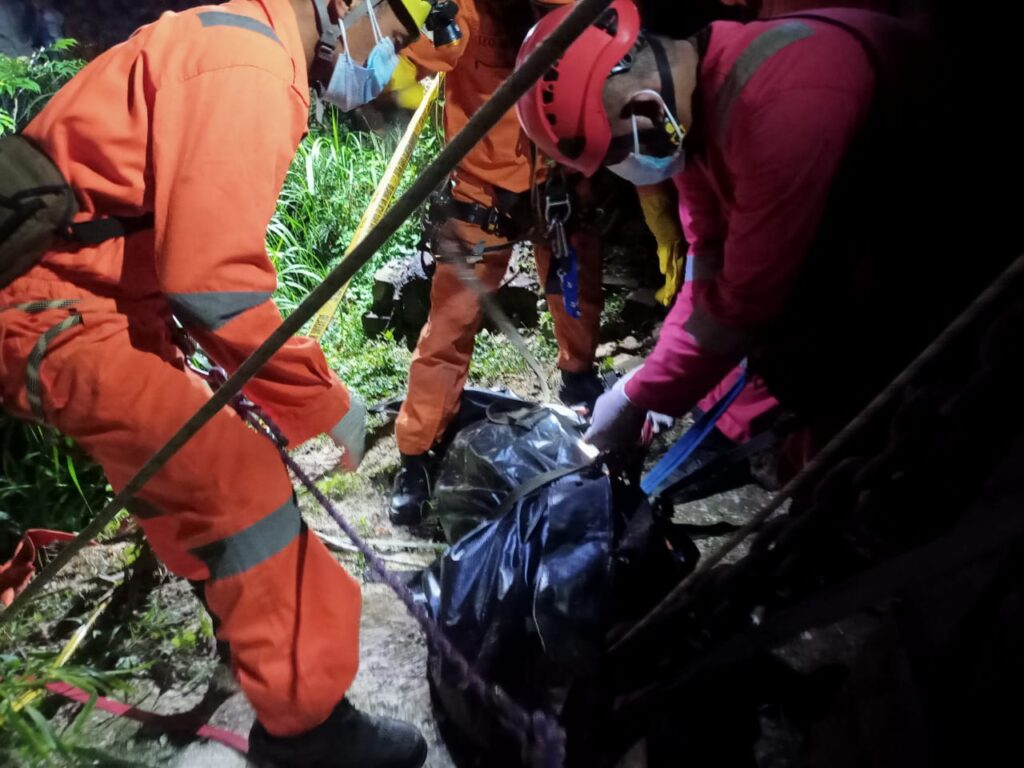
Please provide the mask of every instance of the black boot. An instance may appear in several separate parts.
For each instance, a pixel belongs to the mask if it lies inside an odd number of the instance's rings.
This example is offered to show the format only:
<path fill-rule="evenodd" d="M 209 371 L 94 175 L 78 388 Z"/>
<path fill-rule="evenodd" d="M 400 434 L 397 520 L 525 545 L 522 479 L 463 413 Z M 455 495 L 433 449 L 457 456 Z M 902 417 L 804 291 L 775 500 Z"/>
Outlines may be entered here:
<path fill-rule="evenodd" d="M 389 515 L 392 524 L 403 526 L 415 525 L 422 522 L 427 512 L 432 493 L 432 468 L 429 453 L 414 456 L 401 454 L 401 467 L 394 480 Z"/>
<path fill-rule="evenodd" d="M 417 728 L 409 724 L 387 718 L 373 716 L 358 711 L 344 698 L 324 723 L 309 731 L 292 737 L 277 737 L 270 735 L 258 721 L 250 731 L 248 757 L 252 763 L 260 768 L 383 768 L 421 768 L 427 757 L 427 744 Z"/>
<path fill-rule="evenodd" d="M 559 393 L 559 398 L 566 406 L 575 410 L 584 409 L 588 415 L 593 412 L 595 402 L 605 390 L 604 381 L 594 370 L 578 373 L 561 371 L 562 384 Z"/>

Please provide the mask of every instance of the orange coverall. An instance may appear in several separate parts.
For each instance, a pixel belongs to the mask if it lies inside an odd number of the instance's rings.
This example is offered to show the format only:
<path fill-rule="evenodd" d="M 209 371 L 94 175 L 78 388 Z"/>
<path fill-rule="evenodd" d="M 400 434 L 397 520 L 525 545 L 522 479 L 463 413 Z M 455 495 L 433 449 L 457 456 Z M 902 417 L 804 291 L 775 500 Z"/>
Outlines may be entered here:
<path fill-rule="evenodd" d="M 232 371 L 282 320 L 271 298 L 277 274 L 265 252 L 264 237 L 289 163 L 306 128 L 309 100 L 306 65 L 296 20 L 288 0 L 233 0 L 165 16 L 93 61 L 55 97 L 24 133 L 48 153 L 76 190 L 82 219 L 153 213 L 154 228 L 92 247 L 63 247 L 50 251 L 35 268 L 0 292 L 0 402 L 21 417 L 40 417 L 79 443 L 102 467 L 116 490 L 211 396 L 205 383 L 185 369 L 182 355 L 172 342 L 167 324 L 173 312 L 216 362 Z M 287 473 L 273 444 L 246 427 L 234 411 L 222 410 L 146 485 L 132 511 L 158 555 L 176 575 L 204 583 L 205 600 L 231 650 L 233 669 L 265 728 L 275 735 L 294 735 L 322 723 L 346 692 L 358 668 L 359 587 L 301 521 Z M 248 385 L 246 393 L 272 416 L 294 445 L 332 428 L 348 412 L 349 395 L 313 342 L 296 337 Z"/>
<path fill-rule="evenodd" d="M 456 412 L 468 372 L 475 339 L 481 324 L 481 310 L 474 294 L 463 286 L 456 273 L 456 266 L 438 259 L 432 285 L 430 316 L 421 333 L 410 369 L 408 393 L 395 425 L 398 448 L 403 455 L 423 455 L 441 437 Z M 459 46 L 435 49 L 429 40 L 421 39 L 402 52 L 423 71 L 444 72 L 444 126 L 447 137 L 455 136 L 513 70 L 521 38 L 507 21 L 490 16 L 478 0 L 459 0 L 458 22 L 464 36 Z M 527 194 L 533 183 L 528 139 L 523 134 L 514 110 L 510 110 L 461 162 L 454 173 L 453 199 L 489 207 L 495 206 L 495 188 Z M 547 297 L 559 348 L 558 368 L 572 372 L 588 372 L 593 364 L 602 304 L 599 244 L 595 236 L 580 232 L 575 239 L 579 263 L 580 317 L 575 319 L 566 312 L 561 295 Z M 478 279 L 487 290 L 497 289 L 506 273 L 513 243 L 485 232 L 476 226 L 452 219 L 442 224 L 446 238 L 460 243 L 467 254 L 481 240 L 489 250 L 474 268 Z M 547 275 L 551 253 L 547 242 L 534 242 L 534 251 L 542 284 Z M 532 13 L 529 0 L 520 0 L 526 13 Z"/>

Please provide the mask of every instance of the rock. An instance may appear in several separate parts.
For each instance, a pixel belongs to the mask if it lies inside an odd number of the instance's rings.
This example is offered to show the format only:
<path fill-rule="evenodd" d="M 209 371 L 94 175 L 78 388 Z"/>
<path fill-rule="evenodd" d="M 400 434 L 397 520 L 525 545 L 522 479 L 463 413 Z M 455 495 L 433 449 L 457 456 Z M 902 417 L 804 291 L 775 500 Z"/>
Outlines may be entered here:
<path fill-rule="evenodd" d="M 362 319 L 364 331 L 369 338 L 375 338 L 390 328 L 397 340 L 405 339 L 410 346 L 415 346 L 420 330 L 425 323 L 430 304 L 430 280 L 424 268 L 424 260 L 418 251 L 413 251 L 406 256 L 383 266 L 374 276 L 371 306 Z"/>
<path fill-rule="evenodd" d="M 597 359 L 601 359 L 612 356 L 616 350 L 616 345 L 613 341 L 609 343 L 603 343 L 598 346 L 595 352 L 595 356 Z"/>
<path fill-rule="evenodd" d="M 622 353 L 615 356 L 612 361 L 613 369 L 620 374 L 626 373 L 640 366 L 643 362 L 643 358 L 639 356 Z"/>
<path fill-rule="evenodd" d="M 611 274 L 604 274 L 602 277 L 602 286 L 609 288 L 621 288 L 633 290 L 639 287 L 639 281 L 634 277 L 629 275 Z"/>
<path fill-rule="evenodd" d="M 390 315 L 382 317 L 371 311 L 364 313 L 362 320 L 362 324 L 364 335 L 368 338 L 375 338 L 383 334 L 392 324 L 392 318 Z"/>
<path fill-rule="evenodd" d="M 633 336 L 628 336 L 619 342 L 619 348 L 624 351 L 629 352 L 635 352 L 641 348 L 641 343 Z"/>

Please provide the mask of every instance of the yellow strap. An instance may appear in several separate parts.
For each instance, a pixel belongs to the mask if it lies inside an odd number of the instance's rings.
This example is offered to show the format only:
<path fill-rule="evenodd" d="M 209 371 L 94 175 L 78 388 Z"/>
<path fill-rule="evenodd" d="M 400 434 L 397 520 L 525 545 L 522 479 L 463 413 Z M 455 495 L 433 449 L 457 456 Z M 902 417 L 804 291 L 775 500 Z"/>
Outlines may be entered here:
<path fill-rule="evenodd" d="M 374 227 L 389 208 L 427 120 L 429 109 L 439 92 L 442 76 L 434 76 L 397 147 L 371 200 L 361 219 L 346 252 L 346 256 L 358 245 L 368 231 Z M 308 335 L 319 343 L 341 304 L 349 284 L 347 282 L 315 315 Z"/>

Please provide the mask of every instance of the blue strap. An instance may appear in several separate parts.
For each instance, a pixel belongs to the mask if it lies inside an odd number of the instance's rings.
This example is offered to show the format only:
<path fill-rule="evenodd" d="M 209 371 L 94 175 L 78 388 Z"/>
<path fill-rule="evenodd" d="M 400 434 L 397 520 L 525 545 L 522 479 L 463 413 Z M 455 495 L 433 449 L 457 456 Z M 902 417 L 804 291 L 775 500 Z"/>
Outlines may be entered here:
<path fill-rule="evenodd" d="M 579 290 L 579 273 L 577 253 L 575 246 L 570 245 L 564 260 L 558 267 L 564 305 L 568 315 L 575 319 L 580 319 Z"/>
<path fill-rule="evenodd" d="M 579 302 L 579 269 L 576 248 L 570 244 L 563 258 L 558 256 L 557 249 L 552 248 L 550 265 L 545 283 L 545 293 L 550 296 L 561 295 L 567 314 L 574 319 L 579 319 L 581 313 Z"/>
<path fill-rule="evenodd" d="M 641 488 L 649 496 L 656 496 L 665 486 L 675 471 L 687 461 L 696 449 L 700 446 L 724 413 L 736 399 L 747 384 L 747 375 L 744 371 L 729 391 L 695 422 L 672 446 L 665 455 L 644 477 L 641 482 Z"/>

